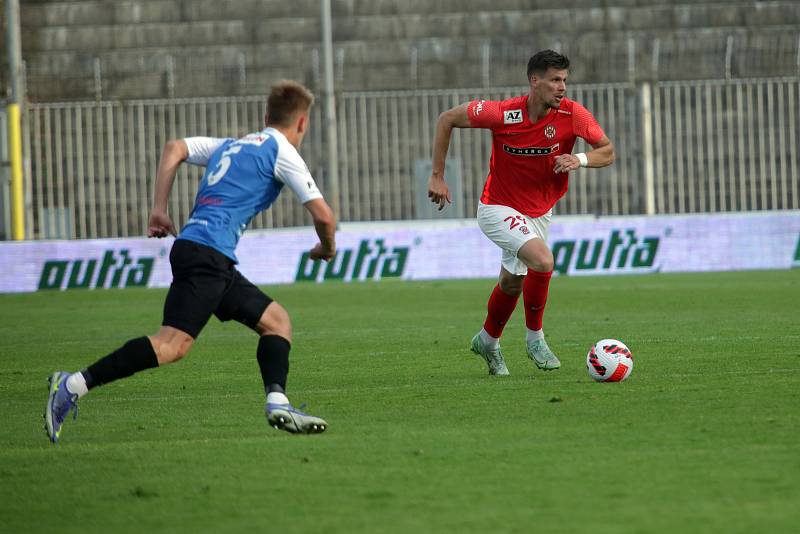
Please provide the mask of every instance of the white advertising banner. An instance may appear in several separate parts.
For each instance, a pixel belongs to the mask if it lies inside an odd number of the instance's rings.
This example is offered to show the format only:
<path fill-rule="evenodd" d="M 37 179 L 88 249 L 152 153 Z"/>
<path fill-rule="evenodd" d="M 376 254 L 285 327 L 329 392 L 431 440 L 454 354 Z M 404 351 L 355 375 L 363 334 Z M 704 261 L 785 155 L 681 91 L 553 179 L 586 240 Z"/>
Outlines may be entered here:
<path fill-rule="evenodd" d="M 733 214 L 639 217 L 554 217 L 549 240 L 555 259 L 555 272 L 564 275 L 590 275 L 632 273 L 718 271 L 800 267 L 800 210 Z M 480 232 L 475 220 L 342 224 L 337 236 L 338 254 L 331 263 L 309 261 L 306 251 L 317 242 L 312 227 L 245 233 L 237 249 L 241 272 L 256 284 L 278 284 L 299 281 L 346 281 L 391 278 L 414 280 L 497 277 L 501 251 Z M 0 292 L 24 292 L 51 289 L 89 289 L 134 287 L 167 287 L 172 279 L 168 259 L 171 239 L 126 238 L 112 239 L 0 243 Z"/>

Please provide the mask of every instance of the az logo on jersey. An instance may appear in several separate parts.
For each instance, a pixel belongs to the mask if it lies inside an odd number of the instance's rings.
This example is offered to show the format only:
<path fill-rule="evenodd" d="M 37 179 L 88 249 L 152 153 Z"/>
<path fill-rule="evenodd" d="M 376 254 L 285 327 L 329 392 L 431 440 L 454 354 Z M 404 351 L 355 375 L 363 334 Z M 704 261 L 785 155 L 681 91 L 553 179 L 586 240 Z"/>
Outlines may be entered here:
<path fill-rule="evenodd" d="M 514 124 L 523 122 L 522 111 L 520 108 L 515 110 L 510 110 L 504 111 L 504 118 L 503 120 L 504 124 Z"/>

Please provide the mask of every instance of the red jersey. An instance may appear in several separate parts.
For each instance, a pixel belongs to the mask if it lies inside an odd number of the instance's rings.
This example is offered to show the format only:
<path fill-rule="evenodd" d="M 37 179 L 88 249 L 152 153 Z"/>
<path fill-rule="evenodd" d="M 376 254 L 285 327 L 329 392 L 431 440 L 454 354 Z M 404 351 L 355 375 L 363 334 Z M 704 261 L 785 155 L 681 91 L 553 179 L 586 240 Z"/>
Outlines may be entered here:
<path fill-rule="evenodd" d="M 529 119 L 527 109 L 528 95 L 500 101 L 474 100 L 468 105 L 468 115 L 471 126 L 491 129 L 493 144 L 488 176 L 480 200 L 483 204 L 495 204 L 509 206 L 530 217 L 543 216 L 568 190 L 568 173 L 554 173 L 555 158 L 559 155 L 571 153 L 577 137 L 581 137 L 591 145 L 596 144 L 605 134 L 591 113 L 585 108 L 576 102 L 563 98 L 558 109 L 550 109 L 544 118 L 535 123 Z"/>

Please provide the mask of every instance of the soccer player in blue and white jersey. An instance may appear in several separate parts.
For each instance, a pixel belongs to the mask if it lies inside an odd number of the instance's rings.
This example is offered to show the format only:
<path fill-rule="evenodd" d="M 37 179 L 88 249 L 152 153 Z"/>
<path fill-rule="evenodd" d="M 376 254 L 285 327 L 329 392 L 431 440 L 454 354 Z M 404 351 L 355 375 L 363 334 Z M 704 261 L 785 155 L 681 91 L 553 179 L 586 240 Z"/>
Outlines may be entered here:
<path fill-rule="evenodd" d="M 45 412 L 46 430 L 52 443 L 58 440 L 62 426 L 71 409 L 77 414 L 77 401 L 91 389 L 131 375 L 137 372 L 177 361 L 186 355 L 212 314 L 222 321 L 235 320 L 249 327 L 260 336 L 257 356 L 267 397 L 265 410 L 268 421 L 274 427 L 294 433 L 317 433 L 325 431 L 327 424 L 323 419 L 303 413 L 292 406 L 285 393 L 291 340 L 291 324 L 287 311 L 244 277 L 236 268 L 235 248 L 246 226 L 257 213 L 270 207 L 286 184 L 312 216 L 319 242 L 309 251 L 312 259 L 330 260 L 335 254 L 335 216 L 322 196 L 298 151 L 307 129 L 313 97 L 307 89 L 296 82 L 284 81 L 273 86 L 267 103 L 266 128 L 239 139 L 198 137 L 169 141 L 165 145 L 157 173 L 154 203 L 149 219 L 148 236 L 161 238 L 177 232 L 167 211 L 167 202 L 178 167 L 183 162 L 207 167 L 191 215 L 172 246 L 170 257 L 173 280 L 165 301 L 162 326 L 156 334 L 133 339 L 80 372 L 56 372 L 50 377 L 49 397 Z"/>

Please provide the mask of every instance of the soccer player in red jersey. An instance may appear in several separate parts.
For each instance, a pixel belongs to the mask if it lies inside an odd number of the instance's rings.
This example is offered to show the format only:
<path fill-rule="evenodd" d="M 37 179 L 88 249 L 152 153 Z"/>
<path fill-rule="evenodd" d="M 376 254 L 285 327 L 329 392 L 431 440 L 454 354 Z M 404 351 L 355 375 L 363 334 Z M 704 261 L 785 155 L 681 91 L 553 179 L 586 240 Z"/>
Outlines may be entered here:
<path fill-rule="evenodd" d="M 507 375 L 508 371 L 501 353 L 499 340 L 504 327 L 514 310 L 521 293 L 525 306 L 527 354 L 540 369 L 550 370 L 559 368 L 561 364 L 544 339 L 542 322 L 554 260 L 546 241 L 554 204 L 567 192 L 568 173 L 582 167 L 606 167 L 614 161 L 613 145 L 590 112 L 580 104 L 566 98 L 566 83 L 569 72 L 569 58 L 550 50 L 543 50 L 531 57 L 528 63 L 529 94 L 502 101 L 477 100 L 462 104 L 440 114 L 436 127 L 433 148 L 433 168 L 429 183 L 428 197 L 441 209 L 452 200 L 444 175 L 445 160 L 453 128 L 484 128 L 492 130 L 492 151 L 488 173 L 477 211 L 478 223 L 483 233 L 503 250 L 499 281 L 488 300 L 488 313 L 482 329 L 472 339 L 471 350 L 484 358 L 492 375 Z M 571 154 L 577 137 L 583 138 L 594 149 L 586 153 Z"/>

